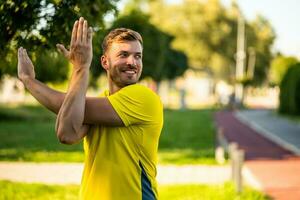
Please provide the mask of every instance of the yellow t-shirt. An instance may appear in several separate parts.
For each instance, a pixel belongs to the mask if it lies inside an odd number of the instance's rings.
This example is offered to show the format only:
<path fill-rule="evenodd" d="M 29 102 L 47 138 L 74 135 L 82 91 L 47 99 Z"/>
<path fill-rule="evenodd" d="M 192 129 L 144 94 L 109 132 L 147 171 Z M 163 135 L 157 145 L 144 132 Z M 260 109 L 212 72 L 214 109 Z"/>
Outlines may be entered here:
<path fill-rule="evenodd" d="M 104 94 L 108 99 L 115 110 L 124 123 L 125 127 L 112 127 L 99 125 L 91 127 L 91 129 L 84 139 L 85 162 L 80 193 L 80 199 L 89 200 L 153 200 L 158 198 L 156 176 L 157 153 L 159 138 L 163 123 L 163 107 L 159 97 L 154 92 L 147 88 L 137 84 L 133 84 L 125 87 L 112 95 L 108 96 L 108 90 Z"/>

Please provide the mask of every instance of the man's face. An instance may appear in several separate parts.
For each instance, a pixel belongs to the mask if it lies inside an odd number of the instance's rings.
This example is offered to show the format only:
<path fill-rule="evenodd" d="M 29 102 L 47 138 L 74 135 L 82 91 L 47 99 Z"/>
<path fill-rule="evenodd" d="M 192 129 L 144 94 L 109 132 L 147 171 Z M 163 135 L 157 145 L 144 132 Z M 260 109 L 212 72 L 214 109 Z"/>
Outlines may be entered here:
<path fill-rule="evenodd" d="M 141 75 L 142 69 L 142 47 L 139 41 L 123 41 L 121 42 L 113 42 L 108 50 L 105 55 L 103 55 L 101 59 L 103 67 L 107 70 L 109 77 L 117 86 L 121 88 L 126 86 L 132 84 L 136 83 L 139 79 Z"/>

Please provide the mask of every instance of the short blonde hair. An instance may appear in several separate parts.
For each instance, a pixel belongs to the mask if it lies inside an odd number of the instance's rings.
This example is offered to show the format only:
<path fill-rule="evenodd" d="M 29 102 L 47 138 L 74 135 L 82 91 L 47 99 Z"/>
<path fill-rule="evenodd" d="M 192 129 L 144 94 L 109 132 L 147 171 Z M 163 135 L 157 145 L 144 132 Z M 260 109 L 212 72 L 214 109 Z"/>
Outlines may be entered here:
<path fill-rule="evenodd" d="M 143 46 L 143 41 L 141 35 L 137 32 L 127 28 L 116 28 L 118 29 L 114 29 L 107 34 L 102 43 L 102 47 L 103 53 L 104 55 L 113 42 L 132 41 L 139 41 L 142 46 Z"/>

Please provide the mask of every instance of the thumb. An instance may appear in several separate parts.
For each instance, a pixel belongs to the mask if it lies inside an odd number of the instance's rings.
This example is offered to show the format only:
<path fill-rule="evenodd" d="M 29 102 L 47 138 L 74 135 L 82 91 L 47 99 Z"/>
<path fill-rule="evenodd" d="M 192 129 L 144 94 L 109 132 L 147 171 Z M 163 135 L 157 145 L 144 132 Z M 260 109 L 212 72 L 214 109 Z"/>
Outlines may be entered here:
<path fill-rule="evenodd" d="M 56 46 L 59 52 L 63 54 L 66 58 L 69 58 L 69 51 L 63 46 L 65 45 L 60 44 L 56 44 Z"/>

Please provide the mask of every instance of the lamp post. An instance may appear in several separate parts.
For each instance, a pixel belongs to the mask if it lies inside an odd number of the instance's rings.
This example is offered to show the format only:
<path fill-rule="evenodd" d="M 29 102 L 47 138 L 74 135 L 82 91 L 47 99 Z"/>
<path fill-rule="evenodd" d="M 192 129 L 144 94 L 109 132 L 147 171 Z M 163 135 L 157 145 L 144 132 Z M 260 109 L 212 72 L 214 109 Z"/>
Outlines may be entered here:
<path fill-rule="evenodd" d="M 239 12 L 238 19 L 238 23 L 237 42 L 236 63 L 236 71 L 235 94 L 235 103 L 238 103 L 236 104 L 241 105 L 243 102 L 243 97 L 244 91 L 243 84 L 240 82 L 244 79 L 245 63 L 246 54 L 245 51 L 245 21 L 242 15 Z"/>

